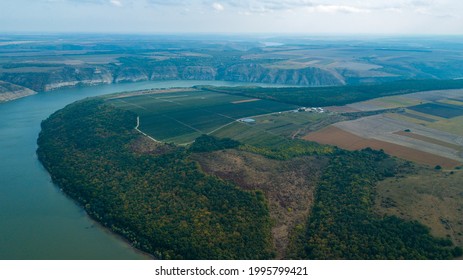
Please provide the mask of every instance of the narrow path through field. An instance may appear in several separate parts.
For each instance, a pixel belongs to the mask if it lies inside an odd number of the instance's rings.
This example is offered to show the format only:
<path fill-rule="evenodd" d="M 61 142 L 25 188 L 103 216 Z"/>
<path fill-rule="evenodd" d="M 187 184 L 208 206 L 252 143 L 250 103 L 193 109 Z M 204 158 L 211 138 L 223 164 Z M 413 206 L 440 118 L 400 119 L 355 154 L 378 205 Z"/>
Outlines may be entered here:
<path fill-rule="evenodd" d="M 148 135 L 139 129 L 140 122 L 139 117 L 138 115 L 137 117 L 137 123 L 135 129 L 137 131 L 148 138 L 157 143 L 161 143 L 161 141 L 159 141 Z"/>

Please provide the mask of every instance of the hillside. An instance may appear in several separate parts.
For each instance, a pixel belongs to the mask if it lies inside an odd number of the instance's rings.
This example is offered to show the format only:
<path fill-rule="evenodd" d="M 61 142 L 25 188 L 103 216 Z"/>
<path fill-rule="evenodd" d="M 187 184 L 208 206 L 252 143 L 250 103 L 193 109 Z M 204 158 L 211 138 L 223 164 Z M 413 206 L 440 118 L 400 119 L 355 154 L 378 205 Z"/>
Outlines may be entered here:
<path fill-rule="evenodd" d="M 27 88 L 9 83 L 7 82 L 0 81 L 0 102 L 4 102 L 24 97 L 31 95 L 36 94 L 36 92 Z"/>

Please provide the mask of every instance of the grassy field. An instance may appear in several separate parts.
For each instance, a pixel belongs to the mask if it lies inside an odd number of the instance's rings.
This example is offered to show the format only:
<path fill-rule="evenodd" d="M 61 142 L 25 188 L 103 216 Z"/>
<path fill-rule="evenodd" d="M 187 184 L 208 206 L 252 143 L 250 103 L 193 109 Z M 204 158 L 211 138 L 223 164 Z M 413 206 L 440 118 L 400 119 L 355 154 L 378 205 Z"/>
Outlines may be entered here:
<path fill-rule="evenodd" d="M 405 96 L 386 96 L 388 97 L 383 97 L 357 103 L 351 104 L 348 106 L 355 108 L 361 109 L 362 107 L 366 107 L 367 105 L 374 106 L 375 106 L 382 109 L 388 109 L 395 108 L 412 106 L 421 104 L 424 100 L 418 99 L 409 98 Z"/>
<path fill-rule="evenodd" d="M 444 118 L 433 115 L 427 114 L 420 112 L 410 110 L 406 110 L 406 114 L 387 114 L 389 117 L 411 123 L 443 131 L 457 135 L 463 136 L 463 116 L 461 116 L 450 118 Z"/>
<path fill-rule="evenodd" d="M 166 142 L 173 142 L 178 144 L 189 143 L 202 134 L 209 134 L 219 129 L 224 126 L 232 126 L 239 125 L 238 120 L 244 118 L 284 111 L 295 109 L 297 106 L 266 100 L 252 100 L 252 102 L 247 98 L 217 93 L 192 90 L 175 93 L 151 94 L 112 99 L 107 101 L 117 107 L 130 110 L 136 112 L 140 118 L 140 129 L 154 138 Z"/>
<path fill-rule="evenodd" d="M 463 172 L 456 170 L 452 172 L 444 172 L 423 168 L 419 168 L 415 173 L 399 178 L 393 178 L 382 181 L 377 186 L 377 195 L 376 206 L 378 213 L 382 214 L 395 215 L 408 220 L 417 220 L 429 227 L 434 235 L 442 237 L 449 237 L 456 245 L 463 246 L 463 223 L 462 219 L 463 207 L 463 187 L 461 183 L 463 180 Z"/>
<path fill-rule="evenodd" d="M 438 102 L 448 104 L 460 106 L 463 106 L 463 101 L 456 99 L 448 98 L 450 99 L 444 99 L 438 100 Z"/>
<path fill-rule="evenodd" d="M 408 122 L 425 126 L 429 125 L 431 123 L 439 121 L 445 119 L 432 115 L 426 114 L 419 112 L 407 109 L 402 113 L 398 114 L 394 113 L 395 114 L 387 114 L 389 117 L 407 122 Z"/>
<path fill-rule="evenodd" d="M 443 120 L 429 124 L 428 126 L 432 128 L 438 129 L 444 131 L 453 133 L 458 135 L 463 136 L 463 116 L 459 116 L 461 117 L 457 117 L 450 119 Z"/>

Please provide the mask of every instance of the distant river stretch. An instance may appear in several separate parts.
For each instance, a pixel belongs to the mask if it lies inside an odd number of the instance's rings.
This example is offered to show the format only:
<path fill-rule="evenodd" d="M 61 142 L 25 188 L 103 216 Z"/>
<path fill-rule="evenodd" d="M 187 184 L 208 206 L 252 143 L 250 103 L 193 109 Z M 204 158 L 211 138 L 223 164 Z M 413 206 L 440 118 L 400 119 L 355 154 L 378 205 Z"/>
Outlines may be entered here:
<path fill-rule="evenodd" d="M 147 82 L 66 89 L 42 93 L 6 103 L 0 104 L 0 259 L 145 259 L 149 257 L 132 248 L 125 242 L 90 219 L 83 210 L 67 197 L 52 183 L 49 175 L 36 158 L 36 143 L 41 121 L 57 110 L 74 101 L 88 97 L 123 91 L 155 88 L 186 87 L 200 84 L 223 85 L 251 85 L 237 83 L 202 81 L 169 81 L 167 82 Z"/>

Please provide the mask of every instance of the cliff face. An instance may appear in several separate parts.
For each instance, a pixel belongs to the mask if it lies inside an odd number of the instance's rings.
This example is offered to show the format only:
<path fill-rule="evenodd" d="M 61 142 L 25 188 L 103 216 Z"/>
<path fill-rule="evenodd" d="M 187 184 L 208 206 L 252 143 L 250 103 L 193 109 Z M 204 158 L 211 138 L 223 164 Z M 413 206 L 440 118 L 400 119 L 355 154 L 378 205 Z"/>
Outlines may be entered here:
<path fill-rule="evenodd" d="M 92 85 L 153 80 L 223 80 L 228 81 L 294 85 L 307 86 L 322 86 L 341 85 L 345 83 L 342 77 L 325 70 L 311 67 L 302 69 L 288 69 L 268 68 L 256 63 L 245 63 L 230 65 L 221 65 L 217 67 L 205 65 L 183 65 L 179 66 L 167 63 L 161 65 L 140 63 L 140 65 L 135 64 L 127 65 L 105 65 L 67 66 L 46 71 L 27 72 L 23 71 L 13 72 L 14 71 L 0 73 L 0 80 L 5 84 L 12 84 L 18 86 L 13 90 L 9 90 L 12 86 L 3 88 L 3 96 L 8 93 L 10 97 L 27 95 L 41 91 L 48 91 L 66 87 L 71 87 L 81 85 L 88 86 Z"/>
<path fill-rule="evenodd" d="M 127 67 L 119 70 L 114 80 L 115 83 L 126 82 L 131 82 L 144 81 L 149 80 L 149 77 L 147 73 L 142 69 L 134 67 Z"/>
<path fill-rule="evenodd" d="M 318 86 L 341 85 L 345 83 L 341 78 L 337 77 L 330 72 L 322 69 L 310 67 L 302 69 L 288 69 L 266 68 L 258 64 L 240 64 L 238 65 L 234 65 L 225 70 L 223 80 L 231 81 L 265 83 L 276 84 L 284 84 L 306 86 Z"/>
<path fill-rule="evenodd" d="M 217 75 L 217 70 L 212 67 L 204 66 L 187 66 L 189 67 L 185 67 L 182 73 L 182 79 L 189 80 L 215 80 Z"/>
<path fill-rule="evenodd" d="M 78 85 L 86 85 L 109 84 L 113 82 L 113 76 L 110 70 L 103 67 L 84 67 L 80 68 L 70 67 L 64 67 L 59 69 L 46 72 L 22 72 L 14 73 L 16 72 L 0 73 L 0 80 L 24 87 L 37 92 L 42 91 L 48 91 L 64 87 L 70 87 Z"/>
<path fill-rule="evenodd" d="M 177 67 L 172 65 L 173 66 L 155 66 L 152 70 L 151 76 L 150 79 L 153 80 L 175 80 L 179 79 L 179 72 Z"/>
<path fill-rule="evenodd" d="M 70 87 L 78 85 L 86 85 L 88 86 L 102 84 L 109 84 L 113 82 L 113 76 L 111 72 L 106 69 L 97 67 L 77 68 L 66 67 L 60 71 L 56 71 L 49 74 L 48 80 L 44 87 L 44 91 L 52 90 L 64 87 Z"/>
<path fill-rule="evenodd" d="M 0 103 L 3 102 L 9 101 L 20 98 L 35 94 L 36 94 L 36 92 L 32 90 L 16 85 L 9 83 L 0 81 Z"/>

